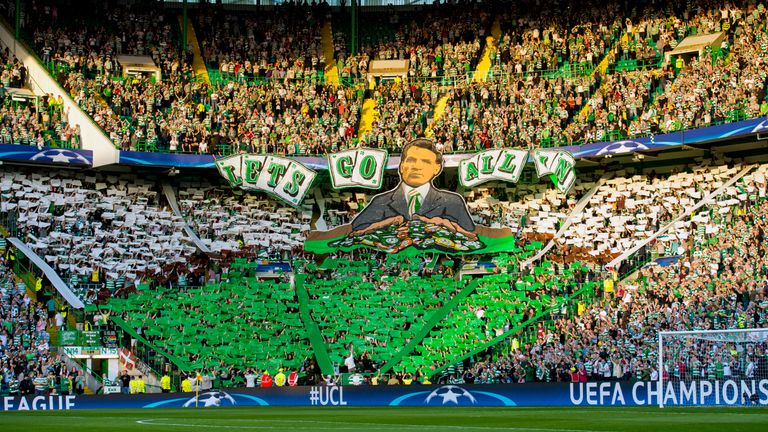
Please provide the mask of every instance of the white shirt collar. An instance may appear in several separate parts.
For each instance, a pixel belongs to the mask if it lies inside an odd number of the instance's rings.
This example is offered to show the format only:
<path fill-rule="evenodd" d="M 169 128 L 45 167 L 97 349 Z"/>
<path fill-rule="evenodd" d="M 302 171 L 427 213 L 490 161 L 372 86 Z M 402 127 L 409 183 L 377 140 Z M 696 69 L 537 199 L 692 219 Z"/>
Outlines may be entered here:
<path fill-rule="evenodd" d="M 409 198 L 410 191 L 415 189 L 420 195 L 420 203 L 423 204 L 425 199 L 427 195 L 431 189 L 431 184 L 428 182 L 418 187 L 414 188 L 404 183 L 402 183 L 404 193 L 406 201 L 407 202 Z"/>

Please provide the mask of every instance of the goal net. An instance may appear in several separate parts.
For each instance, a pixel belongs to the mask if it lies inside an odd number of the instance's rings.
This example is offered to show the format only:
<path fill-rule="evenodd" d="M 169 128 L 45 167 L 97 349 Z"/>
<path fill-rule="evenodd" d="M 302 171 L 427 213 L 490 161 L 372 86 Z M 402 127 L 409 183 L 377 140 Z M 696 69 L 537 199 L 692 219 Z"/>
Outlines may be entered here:
<path fill-rule="evenodd" d="M 658 384 L 657 391 L 659 406 L 761 406 L 768 405 L 768 328 L 762 329 L 748 329 L 709 331 L 659 332 Z"/>

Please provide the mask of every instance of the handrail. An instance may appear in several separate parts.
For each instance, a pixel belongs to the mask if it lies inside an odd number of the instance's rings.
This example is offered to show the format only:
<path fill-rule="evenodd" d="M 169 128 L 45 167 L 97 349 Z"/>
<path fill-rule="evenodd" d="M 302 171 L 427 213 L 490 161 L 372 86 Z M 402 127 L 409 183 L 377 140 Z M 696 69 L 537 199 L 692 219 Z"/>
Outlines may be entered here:
<path fill-rule="evenodd" d="M 394 355 L 379 369 L 381 373 L 386 373 L 401 361 L 405 357 L 410 354 L 417 345 L 421 343 L 431 330 L 457 306 L 459 302 L 475 291 L 479 283 L 479 279 L 473 280 L 458 293 L 433 314 L 415 334 L 408 344 Z"/>
<path fill-rule="evenodd" d="M 334 367 L 327 350 L 327 346 L 316 323 L 311 316 L 309 302 L 309 295 L 304 284 L 305 274 L 298 274 L 294 280 L 295 290 L 298 300 L 300 315 L 305 327 L 319 367 L 323 375 L 333 374 Z"/>
<path fill-rule="evenodd" d="M 519 324 L 507 331 L 474 349 L 464 354 L 458 355 L 452 361 L 447 361 L 440 367 L 431 372 L 432 376 L 436 375 L 450 366 L 479 353 L 503 341 L 519 331 L 527 327 L 536 322 L 545 315 L 550 314 L 554 311 L 561 308 L 565 304 L 583 294 L 587 291 L 587 288 L 592 288 L 591 284 L 585 282 L 582 287 L 570 296 L 566 296 L 565 300 L 549 308 L 543 310 L 533 317 Z"/>
<path fill-rule="evenodd" d="M 85 305 L 79 297 L 72 292 L 70 287 L 65 283 L 51 266 L 42 258 L 35 253 L 25 242 L 15 237 L 8 237 L 7 241 L 14 246 L 19 252 L 25 256 L 43 272 L 58 293 L 75 309 L 83 309 Z"/>
<path fill-rule="evenodd" d="M 686 208 L 684 212 L 673 219 L 657 231 L 646 238 L 637 242 L 631 248 L 614 259 L 605 266 L 607 268 L 611 267 L 614 268 L 620 264 L 644 246 L 671 228 L 677 222 L 689 216 L 698 209 L 707 204 L 712 198 L 717 196 L 751 171 L 756 165 L 749 165 L 725 183 L 719 188 L 707 194 L 694 206 Z"/>
<path fill-rule="evenodd" d="M 521 269 L 528 267 L 532 264 L 540 259 L 551 249 L 555 246 L 556 242 L 566 231 L 571 225 L 575 217 L 582 212 L 598 189 L 604 185 L 606 181 L 606 177 L 601 177 L 595 184 L 576 204 L 571 212 L 562 224 L 560 228 L 544 247 L 535 255 L 521 264 Z"/>
<path fill-rule="evenodd" d="M 98 383 L 103 385 L 103 381 L 102 377 L 97 374 L 83 362 L 78 359 L 68 356 L 64 347 L 59 347 L 59 353 L 65 355 L 63 356 L 82 370 L 80 371 L 87 373 L 90 377 L 92 379 Z M 97 389 L 93 389 L 95 393 Z"/>
<path fill-rule="evenodd" d="M 39 57 L 34 49 L 29 46 L 22 35 L 22 37 L 15 41 L 19 44 L 28 52 L 30 58 L 34 61 L 44 70 L 50 74 L 50 72 Z M 71 100 L 73 104 L 79 107 L 80 105 L 74 102 L 74 100 L 68 91 L 66 91 L 58 80 L 51 76 L 51 80 L 59 89 L 63 97 Z M 85 119 L 98 129 L 108 138 L 108 134 L 104 130 L 91 116 L 91 115 L 80 108 L 85 115 Z M 0 15 L 0 26 L 2 26 L 10 33 L 10 26 L 2 15 Z M 39 84 L 36 85 L 40 88 Z"/>
<path fill-rule="evenodd" d="M 183 360 L 158 347 L 138 333 L 126 322 L 122 318 L 114 316 L 110 316 L 110 320 L 133 338 L 145 345 L 147 347 L 166 358 L 181 371 L 187 372 L 192 370 L 191 366 L 189 365 Z"/>

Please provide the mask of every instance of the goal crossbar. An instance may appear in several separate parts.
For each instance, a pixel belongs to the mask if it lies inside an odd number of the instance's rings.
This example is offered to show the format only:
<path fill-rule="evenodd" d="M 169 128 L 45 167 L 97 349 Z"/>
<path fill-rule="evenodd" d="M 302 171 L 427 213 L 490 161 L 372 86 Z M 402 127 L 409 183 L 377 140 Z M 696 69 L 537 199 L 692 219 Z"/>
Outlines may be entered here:
<path fill-rule="evenodd" d="M 659 394 L 658 405 L 660 408 L 664 408 L 664 376 L 665 372 L 664 345 L 664 338 L 672 336 L 695 336 L 699 339 L 714 342 L 729 342 L 758 343 L 768 341 L 768 328 L 752 328 L 748 329 L 703 330 L 697 331 L 659 331 L 658 334 L 658 390 Z M 745 336 L 742 338 L 734 338 L 732 337 L 739 334 Z M 722 338 L 718 338 L 717 335 L 722 335 Z"/>

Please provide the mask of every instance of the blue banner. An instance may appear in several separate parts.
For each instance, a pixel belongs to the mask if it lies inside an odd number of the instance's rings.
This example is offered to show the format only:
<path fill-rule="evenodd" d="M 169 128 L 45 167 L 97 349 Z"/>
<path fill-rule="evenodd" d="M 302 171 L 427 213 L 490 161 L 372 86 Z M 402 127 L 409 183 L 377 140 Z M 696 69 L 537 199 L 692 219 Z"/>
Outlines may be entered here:
<path fill-rule="evenodd" d="M 743 121 L 659 135 L 624 140 L 592 143 L 576 146 L 568 146 L 558 148 L 569 151 L 575 158 L 581 158 L 628 153 L 645 150 L 663 150 L 687 144 L 734 138 L 759 133 L 768 133 L 768 116 Z M 127 165 L 160 166 L 166 167 L 215 169 L 214 156 L 210 155 L 180 154 L 126 151 L 121 151 L 119 163 Z M 292 158 L 309 168 L 316 170 L 328 170 L 327 158 L 318 156 L 297 156 Z M 460 161 L 467 158 L 470 154 L 451 154 L 444 157 L 446 167 L 456 167 Z M 390 156 L 387 165 L 386 170 L 398 169 L 400 156 Z"/>
<path fill-rule="evenodd" d="M 763 117 L 731 123 L 670 133 L 661 135 L 642 137 L 632 139 L 607 142 L 594 143 L 577 146 L 560 147 L 570 152 L 574 157 L 579 158 L 628 153 L 645 150 L 662 150 L 688 144 L 728 139 L 760 133 L 768 133 L 768 117 Z"/>
<path fill-rule="evenodd" d="M 119 151 L 119 164 L 126 165 L 149 166 L 154 166 L 184 168 L 197 168 L 216 169 L 214 157 L 210 155 L 186 154 L 165 153 L 153 152 Z"/>
<path fill-rule="evenodd" d="M 93 156 L 93 152 L 89 150 L 73 149 L 68 149 L 45 147 L 39 150 L 36 146 L 7 144 L 0 144 L 0 160 L 30 162 L 35 163 L 77 165 L 84 166 L 92 166 Z"/>
<path fill-rule="evenodd" d="M 268 262 L 261 262 L 263 263 L 258 263 L 255 269 L 255 273 L 291 273 L 292 269 L 289 263 L 285 262 L 270 263 Z"/>
<path fill-rule="evenodd" d="M 709 406 L 768 405 L 768 380 L 735 380 L 672 382 L 665 383 L 663 392 L 658 391 L 658 382 L 533 383 L 527 384 L 396 386 L 318 386 L 226 389 L 201 392 L 198 397 L 191 393 L 128 395 L 124 394 L 67 396 L 7 396 L 0 399 L 2 411 L 17 410 L 52 410 L 138 408 L 185 408 L 223 406 L 508 406 L 656 406 L 662 396 L 666 406 L 681 406 L 704 405 Z"/>

